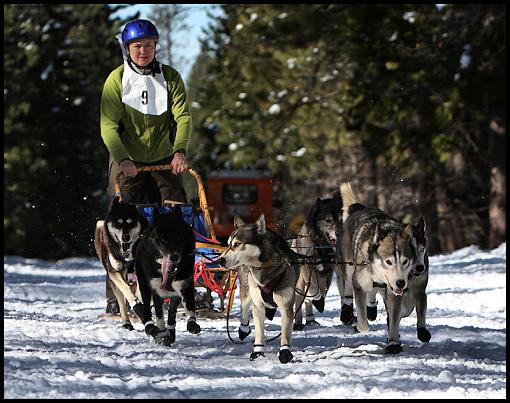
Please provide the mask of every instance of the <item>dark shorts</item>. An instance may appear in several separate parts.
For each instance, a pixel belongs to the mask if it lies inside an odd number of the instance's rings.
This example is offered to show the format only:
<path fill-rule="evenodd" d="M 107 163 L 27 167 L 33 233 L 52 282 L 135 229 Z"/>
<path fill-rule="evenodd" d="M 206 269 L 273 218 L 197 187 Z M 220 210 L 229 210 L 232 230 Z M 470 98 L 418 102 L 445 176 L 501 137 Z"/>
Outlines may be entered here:
<path fill-rule="evenodd" d="M 183 184 L 183 178 L 182 174 L 175 175 L 169 170 L 163 171 L 153 171 L 141 172 L 133 177 L 125 177 L 120 180 L 120 188 L 122 200 L 129 203 L 144 204 L 151 204 L 156 203 L 160 205 L 166 200 L 182 202 L 186 202 L 186 196 Z M 114 161 L 110 155 L 109 162 L 109 183 L 107 193 L 109 206 L 116 192 L 115 185 L 117 177 L 121 171 L 117 161 Z M 136 166 L 166 165 L 171 163 L 171 157 L 151 163 L 141 163 L 135 162 Z"/>

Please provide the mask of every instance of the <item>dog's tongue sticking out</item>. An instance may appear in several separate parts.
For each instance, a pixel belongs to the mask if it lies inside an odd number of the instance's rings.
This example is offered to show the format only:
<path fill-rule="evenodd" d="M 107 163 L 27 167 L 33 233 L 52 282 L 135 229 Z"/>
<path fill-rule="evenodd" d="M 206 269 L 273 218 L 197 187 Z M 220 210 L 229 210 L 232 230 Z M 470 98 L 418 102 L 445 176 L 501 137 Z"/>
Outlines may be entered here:
<path fill-rule="evenodd" d="M 394 291 L 395 294 L 398 295 L 403 295 L 404 290 L 401 288 L 395 288 Z"/>
<path fill-rule="evenodd" d="M 160 286 L 161 289 L 165 289 L 169 291 L 173 291 L 172 287 L 171 286 L 171 279 L 169 282 L 169 273 L 173 270 L 174 264 L 167 258 L 169 257 L 163 257 L 161 265 L 162 278 L 162 282 Z"/>

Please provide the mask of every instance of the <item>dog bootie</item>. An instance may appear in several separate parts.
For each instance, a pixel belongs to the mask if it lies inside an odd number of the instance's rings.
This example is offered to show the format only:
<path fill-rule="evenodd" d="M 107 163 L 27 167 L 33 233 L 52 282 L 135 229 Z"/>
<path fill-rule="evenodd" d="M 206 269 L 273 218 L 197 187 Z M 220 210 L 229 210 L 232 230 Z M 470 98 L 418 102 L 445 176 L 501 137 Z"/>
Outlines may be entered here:
<path fill-rule="evenodd" d="M 282 346 L 281 345 L 280 350 L 278 356 L 280 362 L 285 364 L 291 361 L 293 357 L 293 355 L 290 350 L 290 347 L 286 345 Z"/>
<path fill-rule="evenodd" d="M 390 341 L 384 350 L 385 354 L 397 354 L 403 351 L 400 341 Z"/>
<path fill-rule="evenodd" d="M 367 319 L 371 321 L 372 321 L 376 320 L 377 316 L 377 306 L 367 306 Z"/>
<path fill-rule="evenodd" d="M 265 356 L 264 351 L 264 346 L 262 345 L 254 345 L 253 351 L 250 355 L 250 361 L 253 361 L 258 358 L 262 356 Z"/>
<path fill-rule="evenodd" d="M 201 332 L 201 327 L 193 320 L 188 320 L 187 325 L 187 331 L 193 334 L 197 334 Z"/>
<path fill-rule="evenodd" d="M 318 311 L 318 312 L 322 313 L 324 311 L 325 303 L 325 299 L 324 297 L 320 297 L 322 298 L 315 300 L 317 299 L 312 300 L 312 303 Z"/>
<path fill-rule="evenodd" d="M 315 319 L 311 319 L 309 320 L 307 319 L 305 323 L 305 326 L 308 327 L 319 327 L 321 326 L 319 322 L 318 323 Z"/>
<path fill-rule="evenodd" d="M 160 331 L 160 329 L 156 326 L 155 326 L 154 322 L 150 321 L 145 324 L 145 333 L 150 336 L 155 337 Z"/>
<path fill-rule="evenodd" d="M 239 339 L 242 341 L 251 333 L 251 329 L 250 329 L 249 325 L 245 325 L 241 324 L 238 330 Z"/>
<path fill-rule="evenodd" d="M 125 322 L 122 326 L 122 328 L 126 329 L 131 331 L 135 329 L 134 328 L 130 322 L 129 321 Z"/>
<path fill-rule="evenodd" d="M 166 328 L 165 331 L 161 332 L 161 331 L 157 333 L 154 337 L 156 342 L 163 345 L 167 346 L 171 346 L 171 344 L 175 342 L 176 335 L 175 330 L 175 328 Z"/>
<path fill-rule="evenodd" d="M 293 326 L 293 330 L 298 331 L 302 331 L 305 327 L 305 325 L 301 323 L 297 323 L 296 321 Z"/>
<path fill-rule="evenodd" d="M 354 323 L 354 321 L 353 306 L 349 304 L 342 304 L 341 310 L 341 314 L 340 318 L 343 324 L 348 325 Z"/>
<path fill-rule="evenodd" d="M 431 338 L 431 335 L 429 331 L 424 327 L 418 327 L 417 330 L 417 335 L 419 340 L 423 342 L 429 342 Z"/>

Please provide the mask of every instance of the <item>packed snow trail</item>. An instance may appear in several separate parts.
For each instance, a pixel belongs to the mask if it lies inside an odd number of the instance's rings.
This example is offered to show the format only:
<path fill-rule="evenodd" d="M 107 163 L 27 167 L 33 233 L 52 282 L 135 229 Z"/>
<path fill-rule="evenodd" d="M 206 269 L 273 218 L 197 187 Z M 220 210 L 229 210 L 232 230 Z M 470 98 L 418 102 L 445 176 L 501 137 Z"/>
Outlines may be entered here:
<path fill-rule="evenodd" d="M 401 321 L 401 337 L 404 351 L 397 356 L 383 354 L 386 337 L 386 316 L 380 298 L 377 318 L 368 334 L 355 334 L 350 326 L 342 326 L 339 317 L 340 299 L 334 278 L 328 294 L 324 314 L 316 314 L 316 320 L 323 326 L 293 333 L 293 362 L 283 365 L 277 359 L 278 341 L 269 342 L 266 355 L 253 362 L 249 360 L 254 332 L 241 344 L 233 344 L 228 340 L 225 319 L 198 319 L 203 331 L 198 335 L 187 334 L 184 318 L 179 310 L 176 341 L 171 347 L 158 346 L 147 337 L 140 322 L 134 322 L 135 331 L 122 330 L 119 321 L 98 318 L 104 311 L 104 269 L 94 258 L 74 258 L 53 262 L 9 256 L 4 259 L 4 398 L 159 398 L 163 399 L 194 398 L 214 399 L 235 398 L 506 398 L 506 243 L 491 251 L 483 251 L 473 246 L 452 253 L 430 257 L 427 322 L 432 338 L 430 343 L 421 343 L 416 336 L 416 312 Z M 237 336 L 240 305 L 237 292 L 229 326 L 232 336 Z M 271 337 L 279 332 L 279 312 L 272 322 L 266 321 L 266 336 Z"/>

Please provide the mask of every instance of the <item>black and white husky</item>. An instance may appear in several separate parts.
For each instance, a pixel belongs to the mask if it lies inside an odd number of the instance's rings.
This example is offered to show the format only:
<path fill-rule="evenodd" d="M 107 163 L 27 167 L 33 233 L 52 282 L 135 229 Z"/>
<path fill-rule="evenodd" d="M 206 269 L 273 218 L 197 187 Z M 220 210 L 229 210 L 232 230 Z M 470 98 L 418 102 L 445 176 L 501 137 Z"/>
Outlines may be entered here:
<path fill-rule="evenodd" d="M 300 255 L 310 256 L 311 263 L 301 263 L 296 289 L 295 313 L 294 330 L 302 330 L 305 326 L 318 325 L 313 315 L 313 305 L 320 313 L 324 311 L 326 293 L 331 283 L 332 273 L 335 268 L 334 264 L 327 261 L 334 258 L 338 233 L 341 228 L 342 212 L 342 201 L 339 193 L 337 197 L 325 199 L 317 198 L 315 203 L 309 211 L 297 238 L 292 241 L 291 249 Z M 302 324 L 302 311 L 301 306 L 305 298 L 306 323 Z M 307 289 L 306 297 L 304 293 Z"/>
<path fill-rule="evenodd" d="M 138 213 L 136 206 L 132 204 L 121 203 L 117 196 L 113 201 L 105 220 L 100 220 L 96 223 L 95 238 L 95 250 L 112 284 L 112 289 L 119 304 L 120 312 L 124 327 L 130 330 L 134 330 L 128 316 L 128 305 L 142 318 L 142 305 L 137 287 L 135 272 L 134 250 L 147 223 L 144 217 Z"/>
<path fill-rule="evenodd" d="M 152 224 L 146 230 L 136 249 L 136 270 L 144 309 L 142 321 L 145 326 L 145 332 L 156 339 L 160 344 L 171 345 L 175 340 L 176 311 L 181 301 L 183 301 L 184 310 L 187 316 L 187 331 L 196 335 L 202 330 L 196 322 L 195 305 L 194 270 L 194 260 L 195 240 L 192 227 L 185 222 L 180 207 L 176 206 L 167 214 L 161 214 L 158 208 L 154 209 Z M 166 329 L 163 317 L 163 298 L 170 298 L 167 324 Z M 153 301 L 156 315 L 156 326 L 152 319 L 150 304 L 151 296 Z"/>
<path fill-rule="evenodd" d="M 256 223 L 250 224 L 246 223 L 237 215 L 234 220 L 234 230 L 229 238 L 227 248 L 219 258 L 224 260 L 226 268 L 238 271 L 238 276 L 240 287 L 241 311 L 241 326 L 239 330 L 239 335 L 242 341 L 250 332 L 249 323 L 249 309 L 251 304 L 255 327 L 255 342 L 249 360 L 254 360 L 264 355 L 265 345 L 264 322 L 266 317 L 272 319 L 278 306 L 281 313 L 281 327 L 280 350 L 278 356 L 281 363 L 288 363 L 293 357 L 291 350 L 291 340 L 293 328 L 293 306 L 295 298 L 295 289 L 298 273 L 298 267 L 295 255 L 283 238 L 276 233 L 266 228 L 265 218 L 263 213 Z"/>

